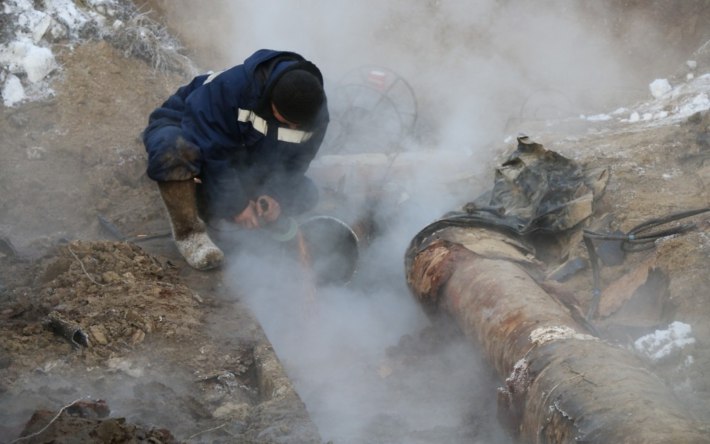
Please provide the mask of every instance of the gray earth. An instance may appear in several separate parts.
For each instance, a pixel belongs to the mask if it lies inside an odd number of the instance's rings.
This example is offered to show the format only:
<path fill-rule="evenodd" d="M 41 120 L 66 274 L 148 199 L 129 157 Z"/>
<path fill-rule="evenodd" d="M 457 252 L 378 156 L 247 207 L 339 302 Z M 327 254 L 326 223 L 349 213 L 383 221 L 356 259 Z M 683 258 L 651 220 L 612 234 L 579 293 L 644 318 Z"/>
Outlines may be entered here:
<path fill-rule="evenodd" d="M 125 40 L 88 39 L 74 47 L 55 45 L 61 70 L 53 75 L 53 98 L 0 109 L 0 195 L 0 417 L 0 441 L 5 442 L 325 442 L 333 434 L 326 407 L 317 405 L 318 367 L 337 367 L 338 355 L 314 361 L 312 372 L 292 364 L 295 359 L 287 350 L 275 351 L 281 344 L 250 303 L 257 290 L 232 277 L 233 267 L 202 274 L 187 267 L 168 237 L 141 238 L 170 230 L 155 186 L 145 175 L 145 152 L 139 138 L 149 113 L 192 73 L 192 61 L 225 56 L 204 51 L 208 43 L 179 25 L 185 20 L 168 1 L 139 2 L 181 39 L 186 49 L 158 69 L 149 54 L 126 55 Z M 653 125 L 584 120 L 544 120 L 526 110 L 510 119 L 505 133 L 524 132 L 549 148 L 587 165 L 610 168 L 610 182 L 591 220 L 602 229 L 626 231 L 645 220 L 686 209 L 707 207 L 710 182 L 710 116 L 707 111 Z M 495 390 L 502 382 L 451 322 L 431 323 L 421 314 L 415 329 L 393 340 L 378 363 L 355 371 L 368 374 L 362 379 L 390 398 L 366 420 L 365 436 L 345 433 L 333 442 L 421 443 L 512 442 L 496 421 Z M 695 344 L 667 359 L 648 363 L 703 420 L 710 422 L 710 320 L 708 214 L 695 217 L 696 230 L 660 241 L 653 250 L 628 255 L 623 263 L 601 270 L 604 288 L 650 264 L 664 274 L 666 285 L 654 304 L 633 298 L 609 300 L 597 322 L 605 338 L 632 348 L 632 339 L 678 320 L 692 325 Z M 353 216 L 339 192 L 338 168 L 315 164 L 313 173 L 323 188 L 319 212 L 340 215 L 360 235 L 363 262 L 350 287 L 367 294 L 388 287 L 408 298 L 400 274 L 376 275 L 377 258 L 402 257 L 378 250 L 377 238 L 387 236 L 398 211 L 389 210 Z M 702 36 L 708 17 L 708 2 L 687 2 L 669 12 L 667 2 L 651 2 L 644 11 L 640 2 L 626 2 L 620 8 L 644 13 L 667 29 L 673 51 L 654 62 L 681 83 L 687 73 L 681 62 L 697 59 L 697 73 L 710 71 L 710 53 L 696 51 L 710 36 Z M 563 283 L 584 309 L 590 303 L 591 275 L 587 269 Z M 490 184 L 490 170 L 471 181 L 457 180 L 479 193 Z M 396 179 L 364 199 L 371 203 L 398 187 Z M 99 215 L 130 239 L 122 240 L 99 222 Z M 490 149 L 501 158 L 512 147 L 502 143 Z M 337 387 L 345 392 L 354 375 L 346 372 Z M 421 403 L 416 415 L 403 414 L 412 403 Z M 570 254 L 585 256 L 581 241 Z M 454 420 L 441 419 L 449 409 L 458 413 Z"/>

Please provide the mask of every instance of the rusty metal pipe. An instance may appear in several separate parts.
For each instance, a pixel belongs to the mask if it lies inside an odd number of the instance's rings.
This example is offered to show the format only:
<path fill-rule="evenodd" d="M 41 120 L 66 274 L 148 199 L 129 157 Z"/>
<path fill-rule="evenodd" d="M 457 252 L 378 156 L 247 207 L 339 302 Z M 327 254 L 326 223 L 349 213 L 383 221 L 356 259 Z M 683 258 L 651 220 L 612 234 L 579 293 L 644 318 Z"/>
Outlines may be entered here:
<path fill-rule="evenodd" d="M 461 245 L 439 238 L 417 252 L 410 249 L 406 267 L 408 286 L 428 312 L 445 311 L 455 319 L 467 336 L 480 345 L 492 365 L 506 383 L 499 391 L 498 413 L 502 423 L 524 442 L 539 443 L 565 443 L 577 441 L 588 443 L 710 443 L 710 429 L 695 419 L 660 378 L 646 369 L 643 362 L 629 352 L 592 336 L 572 318 L 568 311 L 536 283 L 521 266 L 511 261 L 490 259 L 475 254 Z"/>
<path fill-rule="evenodd" d="M 47 315 L 46 326 L 56 334 L 64 338 L 75 348 L 88 347 L 89 345 L 88 336 L 77 323 L 70 321 L 66 319 L 55 310 Z"/>

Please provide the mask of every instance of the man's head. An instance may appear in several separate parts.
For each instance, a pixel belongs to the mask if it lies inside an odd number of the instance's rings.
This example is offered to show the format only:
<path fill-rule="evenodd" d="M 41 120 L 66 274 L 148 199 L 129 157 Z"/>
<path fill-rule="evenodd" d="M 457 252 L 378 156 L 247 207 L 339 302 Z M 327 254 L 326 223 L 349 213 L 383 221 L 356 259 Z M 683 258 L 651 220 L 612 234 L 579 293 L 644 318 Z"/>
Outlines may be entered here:
<path fill-rule="evenodd" d="M 320 79 L 310 72 L 304 69 L 292 69 L 283 74 L 277 81 L 271 93 L 271 101 L 278 114 L 289 122 L 301 126 L 308 126 L 315 121 L 325 102 L 325 94 Z"/>

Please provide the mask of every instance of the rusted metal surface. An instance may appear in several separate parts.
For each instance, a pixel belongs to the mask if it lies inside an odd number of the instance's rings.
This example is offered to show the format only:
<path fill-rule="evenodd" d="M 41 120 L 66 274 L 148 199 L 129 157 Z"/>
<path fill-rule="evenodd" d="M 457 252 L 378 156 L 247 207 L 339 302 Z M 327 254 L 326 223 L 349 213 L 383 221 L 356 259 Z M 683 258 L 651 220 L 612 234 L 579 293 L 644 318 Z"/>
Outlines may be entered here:
<path fill-rule="evenodd" d="M 444 235 L 437 233 L 435 240 L 422 243 L 422 249 L 409 249 L 406 268 L 409 288 L 429 311 L 444 310 L 455 319 L 467 336 L 479 344 L 506 385 L 499 390 L 499 417 L 523 442 L 542 443 L 565 443 L 578 441 L 588 443 L 710 443 L 710 428 L 696 421 L 664 383 L 644 367 L 644 363 L 627 351 L 598 339 L 576 322 L 567 309 L 535 282 L 521 266 L 510 261 L 490 259 L 477 255 L 458 244 L 443 239 Z"/>
<path fill-rule="evenodd" d="M 65 319 L 62 315 L 55 311 L 52 311 L 47 317 L 46 326 L 56 334 L 64 338 L 75 348 L 88 347 L 89 345 L 88 336 L 77 323 Z"/>

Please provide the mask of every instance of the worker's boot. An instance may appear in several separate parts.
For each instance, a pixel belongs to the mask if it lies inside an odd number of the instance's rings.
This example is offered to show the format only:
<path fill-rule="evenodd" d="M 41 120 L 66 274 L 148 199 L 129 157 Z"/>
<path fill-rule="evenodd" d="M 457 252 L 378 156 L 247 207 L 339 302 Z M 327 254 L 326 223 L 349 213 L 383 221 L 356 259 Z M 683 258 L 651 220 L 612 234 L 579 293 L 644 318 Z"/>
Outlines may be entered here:
<path fill-rule="evenodd" d="M 180 181 L 158 182 L 160 192 L 170 218 L 174 240 L 178 249 L 189 265 L 198 270 L 207 270 L 220 266 L 224 258 L 224 254 L 212 241 L 207 233 L 205 224 L 198 215 L 196 200 L 196 186 L 193 180 Z"/>

